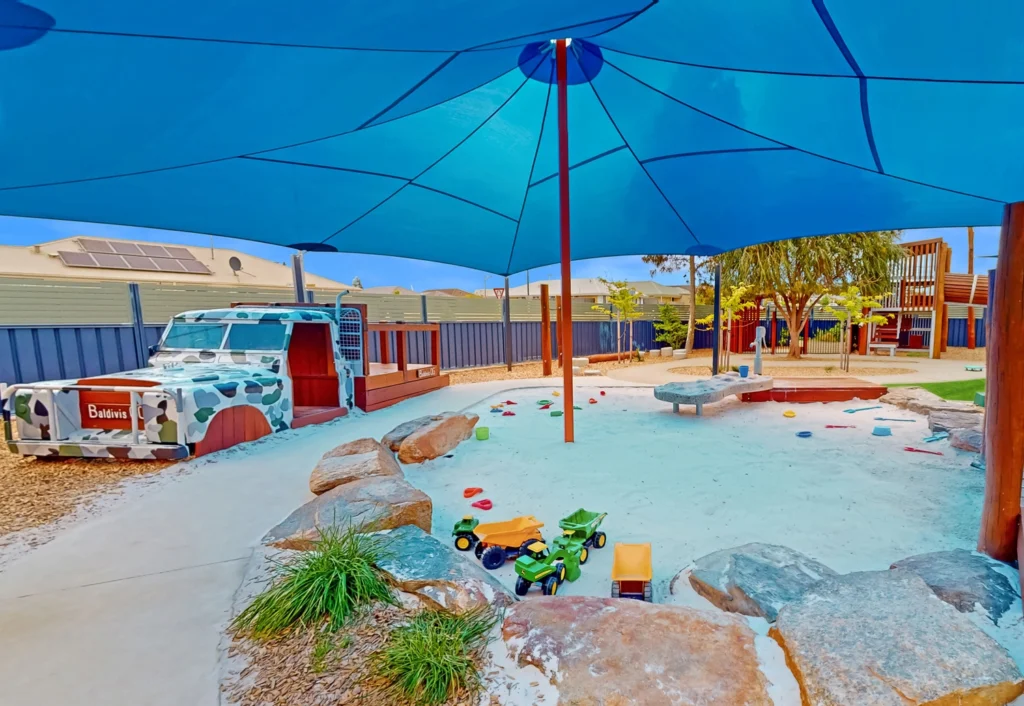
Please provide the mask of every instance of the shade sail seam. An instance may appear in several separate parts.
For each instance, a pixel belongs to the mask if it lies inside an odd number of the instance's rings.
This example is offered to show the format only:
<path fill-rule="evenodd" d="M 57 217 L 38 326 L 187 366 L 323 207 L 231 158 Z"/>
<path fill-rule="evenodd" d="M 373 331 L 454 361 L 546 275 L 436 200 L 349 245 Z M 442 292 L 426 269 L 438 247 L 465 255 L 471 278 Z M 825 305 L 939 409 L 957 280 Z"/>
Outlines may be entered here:
<path fill-rule="evenodd" d="M 851 74 L 842 74 L 806 71 L 792 71 L 761 69 L 694 62 L 677 59 L 660 58 L 612 47 L 601 46 L 602 52 L 611 52 L 640 59 L 680 66 L 717 71 L 791 77 L 857 80 L 861 77 Z M 1024 81 L 1001 80 L 936 78 L 866 74 L 862 77 L 869 81 L 940 83 L 975 85 L 1024 85 Z"/>
<path fill-rule="evenodd" d="M 451 198 L 488 212 L 515 223 L 519 223 L 516 218 L 502 213 L 496 210 L 447 191 L 428 186 L 411 181 L 406 185 L 412 187 L 421 189 Z"/>
<path fill-rule="evenodd" d="M 597 19 L 535 31 L 503 39 L 472 46 L 464 51 L 482 51 L 494 45 L 529 39 L 541 35 L 551 35 L 555 33 L 596 24 L 616 19 L 625 18 L 624 24 L 649 8 L 649 6 L 637 11 L 622 13 Z M 508 48 L 506 47 L 498 47 L 497 49 Z M 623 25 L 619 24 L 616 28 Z"/>
<path fill-rule="evenodd" d="M 320 244 L 325 244 L 332 239 L 382 206 L 419 178 L 445 159 L 466 142 L 470 139 L 515 98 L 525 85 L 531 80 L 534 73 L 542 66 L 544 62 L 538 62 L 531 72 L 508 97 L 477 126 L 440 157 L 424 169 L 411 180 L 404 184 L 391 194 L 362 214 L 322 240 Z"/>
<path fill-rule="evenodd" d="M 202 166 L 281 151 L 338 138 L 363 130 L 367 130 L 385 125 L 449 103 L 492 83 L 496 80 L 520 70 L 517 66 L 436 104 L 432 104 L 400 116 L 381 121 L 368 127 L 357 127 L 341 132 L 279 146 L 256 150 L 249 152 L 179 165 L 159 167 L 131 172 L 50 182 L 0 187 L 0 192 L 50 187 L 131 177 Z"/>
<path fill-rule="evenodd" d="M 591 40 L 618 29 L 639 17 L 645 13 L 657 4 L 659 0 L 652 0 L 649 4 L 634 13 L 626 19 L 619 23 L 613 26 L 595 34 L 587 35 L 585 38 Z"/>
<path fill-rule="evenodd" d="M 871 123 L 867 91 L 868 91 L 867 80 L 859 65 L 825 5 L 825 0 L 812 0 L 813 6 L 835 45 L 846 61 L 850 68 L 858 78 L 861 110 L 865 134 L 876 168 L 879 173 L 885 173 L 880 160 L 874 137 Z"/>
<path fill-rule="evenodd" d="M 553 64 L 549 73 L 548 88 L 540 122 L 540 127 L 538 134 L 537 142 L 529 174 L 527 180 L 527 184 L 524 194 L 510 250 L 509 258 L 506 267 L 506 272 L 510 269 L 518 238 L 520 228 L 531 186 L 531 182 L 542 143 L 547 114 L 550 102 L 551 90 L 553 83 L 551 79 L 555 72 L 555 67 Z"/>
<path fill-rule="evenodd" d="M 616 153 L 626 148 L 626 144 L 623 144 L 583 160 L 574 164 L 570 165 L 569 170 L 572 171 L 579 167 L 592 163 L 612 154 Z M 530 184 L 530 188 L 540 185 L 558 176 L 558 171 L 544 177 Z"/>
<path fill-rule="evenodd" d="M 736 124 L 699 108 L 665 92 L 649 84 L 605 58 L 605 64 L 653 91 L 669 99 L 700 114 L 745 133 L 791 149 L 797 152 L 862 171 L 864 171 L 884 177 L 931 188 L 946 192 L 978 199 L 994 203 L 1005 204 L 1002 200 L 932 184 L 889 173 L 881 173 L 869 168 L 817 153 L 789 144 L 780 141 Z"/>
<path fill-rule="evenodd" d="M 369 170 L 365 170 L 338 166 L 269 158 L 251 155 L 244 155 L 237 158 L 237 159 L 303 167 L 360 174 L 371 176 L 375 176 L 408 182 L 413 181 L 408 177 Z"/>
<path fill-rule="evenodd" d="M 791 151 L 793 148 L 781 146 L 779 147 L 758 147 L 709 150 L 689 152 L 670 154 L 647 158 L 641 161 L 642 164 L 672 159 L 681 158 L 725 154 L 776 151 Z"/>
<path fill-rule="evenodd" d="M 441 63 L 415 84 L 407 90 L 401 94 L 390 104 L 373 116 L 361 124 L 357 129 L 362 129 L 368 127 L 398 105 L 432 78 L 449 65 L 459 56 L 461 52 L 455 52 L 448 57 Z"/>
<path fill-rule="evenodd" d="M 597 90 L 592 81 L 588 83 L 602 109 L 630 153 L 648 179 L 677 218 L 696 243 L 699 245 L 703 244 L 682 216 L 640 159 L 630 145 L 618 126 Z"/>

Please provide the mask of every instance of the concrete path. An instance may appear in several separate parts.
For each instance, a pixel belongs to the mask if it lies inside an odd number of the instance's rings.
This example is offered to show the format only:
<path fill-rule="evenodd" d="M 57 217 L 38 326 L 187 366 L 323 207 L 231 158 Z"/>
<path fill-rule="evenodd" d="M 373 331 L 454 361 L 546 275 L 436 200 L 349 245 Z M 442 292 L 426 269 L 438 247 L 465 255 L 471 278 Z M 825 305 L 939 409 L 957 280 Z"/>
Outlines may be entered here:
<path fill-rule="evenodd" d="M 970 372 L 965 370 L 966 365 L 981 365 L 984 369 L 984 363 L 958 360 L 897 357 L 893 358 L 878 356 L 865 357 L 853 356 L 851 360 L 851 368 L 909 368 L 916 372 L 897 375 L 872 375 L 858 374 L 854 377 L 878 383 L 911 383 L 974 379 L 986 376 L 984 372 Z M 669 373 L 670 369 L 691 366 L 710 365 L 710 358 L 705 356 L 686 360 L 677 360 L 613 369 L 606 374 L 610 378 L 637 384 L 656 385 L 667 382 L 693 380 L 698 377 Z M 792 361 L 780 356 L 764 358 L 764 365 L 774 368 L 817 366 L 833 364 L 838 365 L 838 355 L 814 354 L 812 360 Z M 753 365 L 753 354 L 732 354 L 731 365 Z M 784 377 L 781 373 L 775 377 Z"/>
<path fill-rule="evenodd" d="M 559 378 L 454 386 L 372 414 L 356 415 L 322 426 L 291 431 L 185 464 L 182 473 L 169 469 L 158 483 L 130 484 L 125 497 L 109 509 L 68 528 L 51 541 L 9 564 L 0 575 L 0 705 L 214 706 L 220 703 L 219 680 L 220 640 L 248 561 L 264 532 L 309 498 L 308 475 L 321 454 L 339 443 L 367 436 L 378 438 L 402 421 L 429 413 L 463 409 L 501 391 L 526 387 L 560 387 Z M 580 382 L 580 387 L 624 384 L 599 378 Z"/>

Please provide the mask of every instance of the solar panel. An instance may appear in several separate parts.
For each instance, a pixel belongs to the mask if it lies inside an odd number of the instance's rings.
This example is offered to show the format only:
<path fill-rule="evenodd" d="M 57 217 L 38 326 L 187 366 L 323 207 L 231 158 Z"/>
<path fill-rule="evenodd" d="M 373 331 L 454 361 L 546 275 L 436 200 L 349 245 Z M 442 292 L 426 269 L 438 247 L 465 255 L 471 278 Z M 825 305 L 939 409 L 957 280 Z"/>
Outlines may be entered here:
<path fill-rule="evenodd" d="M 114 251 L 115 252 L 124 255 L 141 255 L 142 251 L 136 243 L 111 241 L 110 244 Z"/>
<path fill-rule="evenodd" d="M 91 255 L 87 253 L 72 251 L 58 251 L 58 255 L 63 263 L 68 266 L 75 267 L 97 267 L 95 261 Z"/>
<path fill-rule="evenodd" d="M 124 258 L 131 269 L 140 270 L 157 270 L 154 260 L 148 257 L 129 255 L 125 255 Z"/>
<path fill-rule="evenodd" d="M 182 260 L 194 260 L 196 259 L 192 253 L 187 248 L 167 246 L 165 247 L 169 257 L 176 258 Z"/>
<path fill-rule="evenodd" d="M 162 245 L 139 244 L 139 247 L 145 255 L 152 257 L 163 258 L 172 257 Z"/>
<path fill-rule="evenodd" d="M 121 255 L 101 253 L 94 253 L 93 256 L 97 262 L 97 266 L 102 268 L 123 269 L 130 269 L 129 266 Z"/>
<path fill-rule="evenodd" d="M 99 240 L 93 239 L 81 238 L 77 241 L 85 251 L 97 253 L 110 253 L 115 252 L 109 241 Z"/>
<path fill-rule="evenodd" d="M 187 271 L 183 263 L 175 259 L 156 259 L 154 261 L 158 270 L 160 271 L 173 272 L 187 272 Z"/>
<path fill-rule="evenodd" d="M 198 260 L 177 260 L 189 273 L 208 274 L 212 274 L 211 270 Z"/>

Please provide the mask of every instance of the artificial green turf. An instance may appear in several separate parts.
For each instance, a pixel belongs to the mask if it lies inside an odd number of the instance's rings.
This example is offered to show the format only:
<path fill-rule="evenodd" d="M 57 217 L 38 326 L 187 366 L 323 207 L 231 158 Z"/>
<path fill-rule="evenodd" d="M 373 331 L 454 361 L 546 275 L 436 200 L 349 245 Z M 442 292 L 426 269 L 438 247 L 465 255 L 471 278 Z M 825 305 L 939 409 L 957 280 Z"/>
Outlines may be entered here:
<path fill-rule="evenodd" d="M 985 392 L 985 378 L 967 380 L 923 383 L 888 384 L 887 387 L 921 387 L 947 400 L 966 401 L 974 401 L 976 392 Z"/>

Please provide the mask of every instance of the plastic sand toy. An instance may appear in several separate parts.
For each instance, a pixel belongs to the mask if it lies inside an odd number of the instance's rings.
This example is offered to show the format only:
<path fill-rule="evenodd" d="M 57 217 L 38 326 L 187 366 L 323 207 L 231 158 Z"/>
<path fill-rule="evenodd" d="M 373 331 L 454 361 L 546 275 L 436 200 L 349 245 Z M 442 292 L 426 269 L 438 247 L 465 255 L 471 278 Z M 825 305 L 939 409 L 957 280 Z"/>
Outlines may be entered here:
<path fill-rule="evenodd" d="M 561 417 L 564 413 L 560 410 L 553 410 L 549 413 L 551 417 Z"/>
<path fill-rule="evenodd" d="M 825 429 L 850 429 L 857 427 L 854 425 L 840 425 L 829 424 L 825 425 Z"/>
<path fill-rule="evenodd" d="M 811 431 L 800 431 L 796 433 L 796 436 L 800 438 L 809 438 L 813 435 Z"/>
<path fill-rule="evenodd" d="M 482 499 L 471 504 L 472 507 L 487 511 L 493 509 L 493 504 L 491 500 L 487 499 Z"/>
<path fill-rule="evenodd" d="M 561 392 L 559 391 L 553 391 L 552 394 L 553 396 L 557 397 L 561 395 Z"/>
<path fill-rule="evenodd" d="M 516 416 L 514 412 L 510 411 L 504 411 L 502 414 L 502 416 Z"/>
<path fill-rule="evenodd" d="M 518 404 L 515 402 L 510 400 L 507 400 L 503 403 L 507 406 L 514 405 Z"/>
<path fill-rule="evenodd" d="M 552 400 L 542 399 L 537 402 L 538 405 L 543 406 L 548 406 L 554 403 L 553 402 Z"/>
<path fill-rule="evenodd" d="M 873 410 L 878 409 L 882 409 L 882 405 L 873 406 L 858 408 L 853 408 L 844 410 L 843 409 L 844 413 L 850 414 L 865 411 Z"/>
<path fill-rule="evenodd" d="M 796 412 L 791 410 L 788 410 L 783 412 L 783 416 L 787 418 L 795 418 L 796 416 Z"/>
<path fill-rule="evenodd" d="M 468 551 L 475 547 L 475 554 L 487 569 L 491 570 L 501 567 L 507 559 L 518 557 L 527 544 L 543 540 L 540 531 L 544 524 L 532 516 L 521 516 L 506 521 L 487 523 L 481 523 L 472 516 L 466 516 L 455 524 L 452 534 L 455 538 L 455 548 L 461 551 Z"/>
<path fill-rule="evenodd" d="M 918 420 L 912 419 L 896 418 L 874 417 L 875 421 L 900 422 L 914 423 Z"/>
<path fill-rule="evenodd" d="M 475 436 L 477 440 L 481 441 L 489 439 L 489 427 L 477 427 L 475 430 Z"/>
<path fill-rule="evenodd" d="M 465 488 L 463 494 L 464 498 L 470 498 L 483 492 L 483 489 L 478 487 L 469 487 Z"/>
<path fill-rule="evenodd" d="M 565 580 L 576 581 L 581 575 L 580 561 L 582 546 L 568 546 L 558 543 L 552 551 L 547 545 L 540 541 L 526 545 L 514 564 L 517 577 L 515 592 L 519 596 L 526 596 L 533 584 L 539 584 L 543 595 L 552 596 L 557 595 L 560 586 Z"/>
<path fill-rule="evenodd" d="M 652 552 L 650 543 L 634 544 L 616 543 L 614 546 L 613 563 L 611 575 L 612 582 L 611 591 L 611 598 L 628 598 L 641 600 L 647 602 L 652 602 Z"/>
<path fill-rule="evenodd" d="M 872 432 L 872 435 L 882 437 L 891 436 L 892 434 L 891 428 L 884 426 L 875 426 Z"/>
<path fill-rule="evenodd" d="M 601 396 L 605 396 L 606 395 L 606 391 L 602 390 L 601 389 L 600 394 Z"/>
<path fill-rule="evenodd" d="M 934 451 L 907 446 L 908 447 L 904 447 L 904 451 L 918 453 L 933 455 L 941 456 L 945 455 L 939 451 Z"/>
<path fill-rule="evenodd" d="M 552 405 L 552 403 L 548 403 L 538 408 L 541 410 L 549 410 Z"/>
<path fill-rule="evenodd" d="M 927 443 L 930 443 L 946 439 L 949 437 L 949 433 L 944 431 L 938 432 L 924 438 L 923 441 Z"/>
<path fill-rule="evenodd" d="M 589 401 L 588 399 L 589 404 L 597 404 L 598 401 L 594 398 L 589 398 Z"/>

